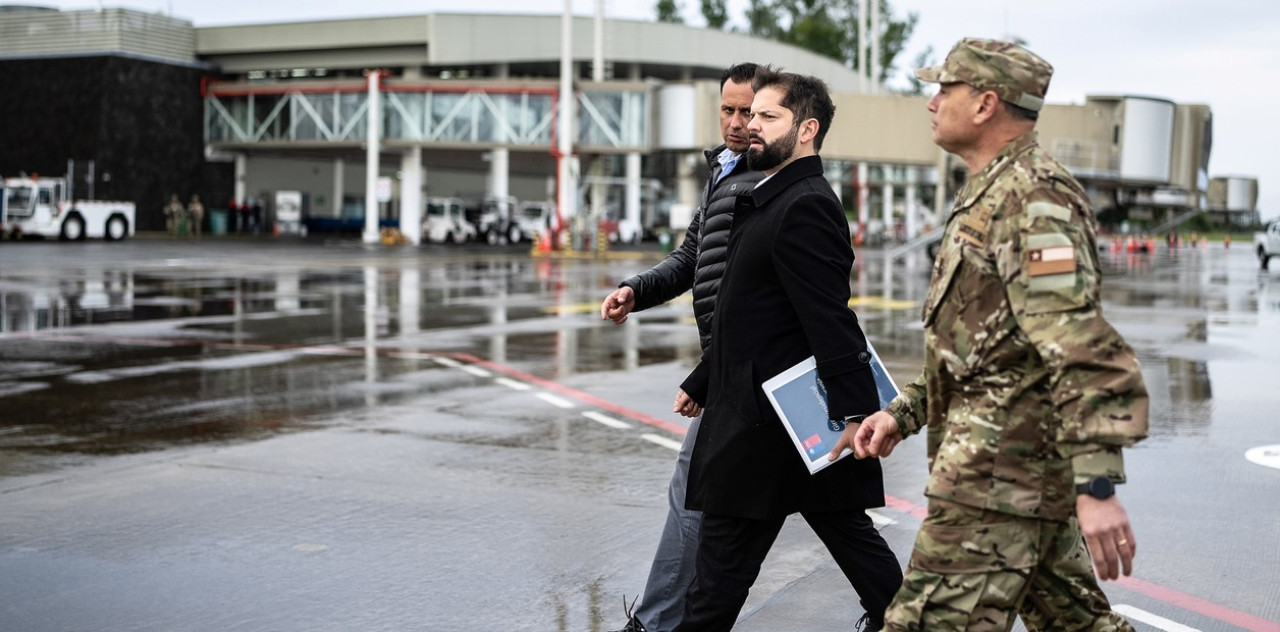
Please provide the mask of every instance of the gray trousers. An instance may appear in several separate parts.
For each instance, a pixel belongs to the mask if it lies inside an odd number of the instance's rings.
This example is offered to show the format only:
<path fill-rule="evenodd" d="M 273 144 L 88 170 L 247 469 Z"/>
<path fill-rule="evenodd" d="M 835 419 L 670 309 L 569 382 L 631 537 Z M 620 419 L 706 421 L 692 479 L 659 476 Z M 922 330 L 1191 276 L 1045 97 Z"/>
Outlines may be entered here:
<path fill-rule="evenodd" d="M 649 632 L 670 632 L 681 622 L 684 611 L 685 595 L 694 578 L 702 513 L 684 508 L 691 455 L 701 419 L 700 415 L 692 420 L 678 455 L 676 468 L 669 486 L 669 510 L 640 604 L 633 613 Z"/>

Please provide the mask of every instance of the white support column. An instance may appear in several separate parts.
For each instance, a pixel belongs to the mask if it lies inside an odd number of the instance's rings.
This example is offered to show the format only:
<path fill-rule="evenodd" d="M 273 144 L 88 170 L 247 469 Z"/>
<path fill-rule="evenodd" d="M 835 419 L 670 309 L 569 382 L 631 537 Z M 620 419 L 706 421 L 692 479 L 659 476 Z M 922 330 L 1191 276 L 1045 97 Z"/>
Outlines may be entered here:
<path fill-rule="evenodd" d="M 883 170 L 886 181 L 882 184 L 882 216 L 884 233 L 887 242 L 891 242 L 895 236 L 894 227 L 894 216 L 893 207 L 894 187 L 892 183 L 888 181 L 888 173 L 889 169 L 888 165 L 884 165 Z"/>
<path fill-rule="evenodd" d="M 868 241 L 868 231 L 870 216 L 869 200 L 870 196 L 868 180 L 869 174 L 868 164 L 860 161 L 857 165 L 857 203 L 859 223 L 859 234 L 865 243 Z"/>
<path fill-rule="evenodd" d="M 625 220 L 633 230 L 640 231 L 633 236 L 637 238 L 643 234 L 643 225 L 641 215 L 641 155 L 637 152 L 629 152 L 625 158 Z"/>
<path fill-rule="evenodd" d="M 918 232 L 917 218 L 917 196 L 918 168 L 914 166 L 908 166 L 906 170 L 907 179 L 905 193 L 905 218 L 904 222 L 905 230 L 905 241 L 910 241 L 915 238 Z"/>
<path fill-rule="evenodd" d="M 880 49 L 881 17 L 879 0 L 870 0 L 871 7 L 870 30 L 870 48 L 868 76 L 871 80 L 870 89 L 873 94 L 881 92 L 879 79 L 881 59 Z"/>
<path fill-rule="evenodd" d="M 241 152 L 235 154 L 234 171 L 234 201 L 238 204 L 244 204 L 246 200 L 246 184 L 247 162 L 247 154 Z"/>
<path fill-rule="evenodd" d="M 345 161 L 341 158 L 334 158 L 333 163 L 332 202 L 331 209 L 333 218 L 342 218 L 343 204 L 343 200 L 345 196 Z"/>
<path fill-rule="evenodd" d="M 366 151 L 365 223 L 362 241 L 367 244 L 374 244 L 380 242 L 379 221 L 379 205 L 377 197 L 377 181 L 380 169 L 379 158 L 379 141 L 380 115 L 379 84 L 380 70 L 368 70 L 367 75 L 367 120 Z"/>
<path fill-rule="evenodd" d="M 592 78 L 593 82 L 601 82 L 605 80 L 604 71 L 604 32 L 603 28 L 604 0 L 596 0 L 595 4 L 594 29 L 594 40 L 593 55 Z"/>
<path fill-rule="evenodd" d="M 509 156 L 510 150 L 506 148 L 496 148 L 490 151 L 490 188 L 489 195 L 499 200 L 507 198 L 510 194 L 509 180 Z"/>
<path fill-rule="evenodd" d="M 858 76 L 863 83 L 863 90 L 869 92 L 871 89 L 867 78 L 867 72 L 868 62 L 866 52 L 868 48 L 867 43 L 867 33 L 866 22 L 868 17 L 867 4 L 868 0 L 858 0 L 857 37 L 857 41 L 856 68 Z"/>
<path fill-rule="evenodd" d="M 572 0 L 565 0 L 561 23 L 561 45 L 558 129 L 557 133 L 558 165 L 558 180 L 557 185 L 559 226 L 563 227 L 574 220 L 576 213 L 577 171 L 574 167 L 573 147 L 575 106 L 573 89 L 574 67 L 572 56 Z"/>
<path fill-rule="evenodd" d="M 400 189 L 401 204 L 400 213 L 400 232 L 407 242 L 414 245 L 420 244 L 422 235 L 422 211 L 423 207 L 422 192 L 422 147 L 415 146 L 405 152 L 401 164 L 402 177 Z"/>

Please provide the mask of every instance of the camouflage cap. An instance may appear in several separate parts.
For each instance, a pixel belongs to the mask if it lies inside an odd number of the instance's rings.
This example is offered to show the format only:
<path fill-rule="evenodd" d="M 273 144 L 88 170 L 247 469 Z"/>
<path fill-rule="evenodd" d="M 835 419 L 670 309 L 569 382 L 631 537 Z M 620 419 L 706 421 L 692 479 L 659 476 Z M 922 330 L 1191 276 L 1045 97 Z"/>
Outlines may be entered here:
<path fill-rule="evenodd" d="M 1004 41 L 965 37 L 952 48 L 942 65 L 915 70 L 916 76 L 923 81 L 938 83 L 965 83 L 979 90 L 996 92 L 1002 100 L 1036 112 L 1042 108 L 1053 70 L 1049 63 L 1023 47 Z"/>

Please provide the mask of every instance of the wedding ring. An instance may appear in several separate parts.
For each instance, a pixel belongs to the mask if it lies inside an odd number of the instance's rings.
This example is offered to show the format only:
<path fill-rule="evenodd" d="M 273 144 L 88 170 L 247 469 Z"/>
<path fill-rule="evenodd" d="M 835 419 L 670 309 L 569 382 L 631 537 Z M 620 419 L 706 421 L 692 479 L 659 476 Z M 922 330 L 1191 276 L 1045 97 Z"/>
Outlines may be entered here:
<path fill-rule="evenodd" d="M 1117 545 L 1123 546 L 1128 544 L 1128 543 L 1127 539 L 1121 539 L 1117 541 Z"/>

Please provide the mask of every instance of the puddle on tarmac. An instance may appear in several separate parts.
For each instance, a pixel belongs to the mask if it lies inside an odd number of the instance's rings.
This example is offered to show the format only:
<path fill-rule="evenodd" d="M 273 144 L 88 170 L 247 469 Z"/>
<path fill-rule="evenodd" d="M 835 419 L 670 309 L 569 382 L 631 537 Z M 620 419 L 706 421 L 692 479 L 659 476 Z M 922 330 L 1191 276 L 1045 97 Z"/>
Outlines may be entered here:
<path fill-rule="evenodd" d="M 418 258 L 381 265 L 337 265 L 219 274 L 207 270 L 142 268 L 107 272 L 0 273 L 0 336 L 0 373 L 0 452 L 27 460 L 6 459 L 0 475 L 62 461 L 68 455 L 121 454 L 195 442 L 244 440 L 305 427 L 344 411 L 462 387 L 474 381 L 426 361 L 378 357 L 372 368 L 358 347 L 345 356 L 299 353 L 301 347 L 356 344 L 373 339 L 384 348 L 465 353 L 553 380 L 677 361 L 692 365 L 700 351 L 688 303 L 635 319 L 641 324 L 618 327 L 600 321 L 594 312 L 601 298 L 622 279 L 652 262 L 630 264 L 515 260 L 433 263 Z M 1204 436 L 1221 412 L 1214 381 L 1261 373 L 1245 361 L 1260 361 L 1261 351 L 1280 347 L 1280 274 L 1258 275 L 1247 253 L 1192 252 L 1173 257 L 1104 254 L 1104 299 L 1140 354 L 1153 399 L 1152 436 L 1173 438 Z M 860 320 L 899 383 L 914 378 L 924 351 L 918 311 L 930 279 L 927 262 L 885 267 L 882 260 L 864 256 L 852 280 Z M 1269 393 L 1252 392 L 1259 406 L 1274 406 Z"/>

